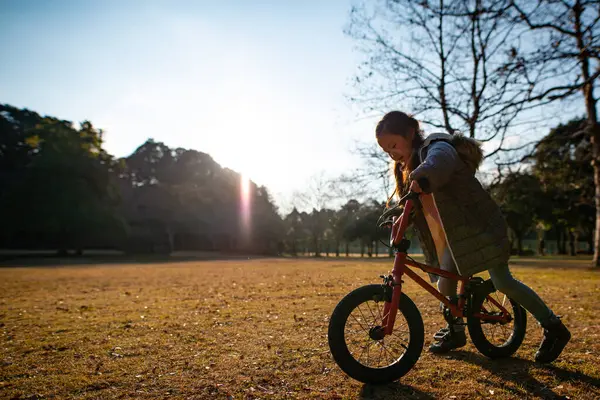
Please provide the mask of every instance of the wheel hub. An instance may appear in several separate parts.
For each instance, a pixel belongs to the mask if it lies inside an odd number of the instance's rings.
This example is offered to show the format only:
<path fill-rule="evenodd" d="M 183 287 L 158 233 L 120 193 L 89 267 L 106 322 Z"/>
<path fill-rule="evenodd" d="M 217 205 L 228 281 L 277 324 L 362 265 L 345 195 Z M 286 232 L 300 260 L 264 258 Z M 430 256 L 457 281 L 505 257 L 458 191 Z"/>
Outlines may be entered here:
<path fill-rule="evenodd" d="M 373 340 L 374 340 L 378 341 L 383 339 L 385 335 L 384 328 L 380 326 L 376 326 L 369 329 L 369 337 Z"/>

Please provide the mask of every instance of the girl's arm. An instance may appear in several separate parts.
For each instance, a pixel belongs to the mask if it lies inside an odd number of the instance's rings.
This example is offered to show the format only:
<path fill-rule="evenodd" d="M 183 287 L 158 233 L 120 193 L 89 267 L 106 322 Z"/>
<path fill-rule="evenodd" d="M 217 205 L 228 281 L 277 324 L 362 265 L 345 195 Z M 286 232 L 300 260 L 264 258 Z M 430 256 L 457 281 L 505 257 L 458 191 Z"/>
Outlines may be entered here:
<path fill-rule="evenodd" d="M 417 181 L 424 192 L 429 193 L 437 190 L 449 182 L 451 176 L 458 166 L 460 162 L 458 154 L 452 145 L 444 141 L 436 141 L 429 146 L 426 157 L 421 164 L 409 175 L 409 179 Z"/>

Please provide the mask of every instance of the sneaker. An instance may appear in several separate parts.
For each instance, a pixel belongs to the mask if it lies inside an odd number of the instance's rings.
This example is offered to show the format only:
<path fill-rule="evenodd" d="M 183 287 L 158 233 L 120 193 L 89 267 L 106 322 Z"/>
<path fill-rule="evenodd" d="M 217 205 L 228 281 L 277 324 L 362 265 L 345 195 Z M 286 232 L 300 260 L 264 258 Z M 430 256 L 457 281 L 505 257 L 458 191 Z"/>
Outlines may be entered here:
<path fill-rule="evenodd" d="M 466 335 L 464 329 L 458 330 L 451 326 L 446 327 L 441 329 L 434 335 L 434 339 L 438 342 L 432 344 L 429 348 L 429 351 L 435 354 L 441 354 L 446 353 L 454 349 L 462 347 L 466 345 Z"/>
<path fill-rule="evenodd" d="M 535 361 L 542 363 L 548 363 L 552 362 L 558 358 L 564 348 L 571 338 L 571 334 L 564 324 L 562 322 L 559 317 L 553 316 L 550 321 L 543 325 L 544 331 L 544 336 L 541 344 L 535 355 Z"/>

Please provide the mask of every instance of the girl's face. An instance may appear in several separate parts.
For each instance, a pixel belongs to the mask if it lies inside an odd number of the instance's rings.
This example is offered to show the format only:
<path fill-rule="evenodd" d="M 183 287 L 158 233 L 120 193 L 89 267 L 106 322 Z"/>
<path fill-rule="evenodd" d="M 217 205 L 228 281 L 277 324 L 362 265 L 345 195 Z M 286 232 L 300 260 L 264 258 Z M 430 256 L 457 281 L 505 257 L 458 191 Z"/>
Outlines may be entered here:
<path fill-rule="evenodd" d="M 376 137 L 379 145 L 393 160 L 398 161 L 404 164 L 408 162 L 412 154 L 412 135 L 410 134 L 406 137 L 399 135 L 384 133 Z"/>

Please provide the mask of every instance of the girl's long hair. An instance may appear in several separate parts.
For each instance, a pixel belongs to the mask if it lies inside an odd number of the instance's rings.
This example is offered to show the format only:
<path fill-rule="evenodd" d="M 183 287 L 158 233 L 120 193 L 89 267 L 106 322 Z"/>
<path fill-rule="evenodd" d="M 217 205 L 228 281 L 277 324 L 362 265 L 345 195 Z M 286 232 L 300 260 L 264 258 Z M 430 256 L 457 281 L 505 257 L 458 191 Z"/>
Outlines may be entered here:
<path fill-rule="evenodd" d="M 420 163 L 418 151 L 424 140 L 422 131 L 417 120 L 407 114 L 400 111 L 393 111 L 386 114 L 378 123 L 376 129 L 376 136 L 383 134 L 388 134 L 399 135 L 406 138 L 410 129 L 413 128 L 415 133 L 412 140 L 412 154 L 410 159 L 406 164 L 398 161 L 393 161 L 393 170 L 395 181 L 395 190 L 389 197 L 386 204 L 389 206 L 394 197 L 400 198 L 408 192 L 409 185 L 408 180 L 409 175 Z"/>

